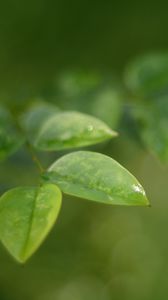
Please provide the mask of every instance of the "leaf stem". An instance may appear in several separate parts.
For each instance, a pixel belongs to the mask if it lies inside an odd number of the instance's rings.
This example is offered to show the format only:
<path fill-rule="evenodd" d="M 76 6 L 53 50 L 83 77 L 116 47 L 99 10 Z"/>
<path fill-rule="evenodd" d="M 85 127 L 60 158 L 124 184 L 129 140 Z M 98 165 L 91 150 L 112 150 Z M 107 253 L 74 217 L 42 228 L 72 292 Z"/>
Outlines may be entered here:
<path fill-rule="evenodd" d="M 43 166 L 42 166 L 40 161 L 35 153 L 33 148 L 31 144 L 27 141 L 26 140 L 26 144 L 25 144 L 27 149 L 29 152 L 33 161 L 37 167 L 41 174 L 42 172 L 43 174 L 44 170 Z"/>

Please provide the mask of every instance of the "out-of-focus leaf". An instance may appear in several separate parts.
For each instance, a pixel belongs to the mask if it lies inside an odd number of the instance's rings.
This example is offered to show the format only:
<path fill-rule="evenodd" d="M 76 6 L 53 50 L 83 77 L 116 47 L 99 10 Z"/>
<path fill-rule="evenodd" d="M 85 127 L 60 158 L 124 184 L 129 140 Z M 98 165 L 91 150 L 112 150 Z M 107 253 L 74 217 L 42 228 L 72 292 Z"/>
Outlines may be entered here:
<path fill-rule="evenodd" d="M 77 112 L 56 112 L 48 117 L 44 120 L 36 125 L 36 118 L 27 118 L 26 123 L 27 132 L 31 142 L 36 148 L 40 150 L 47 151 L 59 150 L 69 148 L 85 146 L 95 144 L 109 139 L 116 136 L 116 132 L 112 131 L 106 124 L 99 120 L 91 116 L 87 115 Z"/>
<path fill-rule="evenodd" d="M 108 204 L 127 205 L 148 205 L 148 201 L 143 188 L 139 183 L 134 176 L 130 174 L 127 170 L 114 160 L 111 158 L 102 154 L 86 151 L 79 151 L 64 156 L 53 164 L 44 175 L 44 179 L 57 184 L 62 190 L 64 192 L 68 194 L 87 199 Z"/>
<path fill-rule="evenodd" d="M 21 122 L 23 126 L 24 129 L 30 133 L 28 134 L 36 134 L 36 133 L 41 125 L 52 116 L 56 114 L 59 110 L 56 106 L 48 103 L 42 102 L 35 102 L 35 104 L 31 105 L 27 111 L 23 114 L 21 118 Z"/>
<path fill-rule="evenodd" d="M 57 88 L 62 95 L 67 96 L 67 98 L 73 97 L 72 98 L 78 97 L 78 98 L 87 93 L 92 92 L 95 88 L 98 89 L 103 80 L 101 74 L 94 72 L 90 72 L 74 71 L 68 72 L 69 71 L 62 73 L 58 79 L 57 77 Z"/>
<path fill-rule="evenodd" d="M 158 96 L 162 94 L 168 94 L 168 53 L 163 53 L 161 54 L 145 55 L 135 60 L 131 63 L 128 66 L 125 73 L 125 81 L 128 87 L 134 94 L 148 98 L 155 96 Z"/>
<path fill-rule="evenodd" d="M 18 150 L 18 148 L 22 145 L 24 141 L 24 137 L 17 131 L 15 124 L 14 124 L 10 114 L 4 107 L 0 107 L 0 160 L 2 160 L 13 153 Z"/>
<path fill-rule="evenodd" d="M 122 94 L 119 90 L 112 88 L 108 87 L 110 88 L 105 88 L 100 91 L 93 97 L 93 101 L 90 101 L 90 113 L 99 118 L 108 124 L 111 128 L 116 128 L 119 122 L 122 112 Z"/>
<path fill-rule="evenodd" d="M 163 161 L 168 161 L 168 96 L 157 99 L 142 106 L 138 106 L 133 108 L 132 113 L 137 123 L 139 129 L 139 133 L 142 140 L 145 145 L 151 152 L 155 154 Z"/>
<path fill-rule="evenodd" d="M 52 184 L 45 184 L 38 188 L 32 187 L 20 187 L 10 190 L 3 195 L 0 199 L 0 238 L 5 247 L 6 247 L 12 256 L 18 261 L 22 263 L 26 261 L 37 249 L 40 245 L 52 227 L 58 215 L 60 209 L 62 196 L 60 191 L 58 187 Z"/>
<path fill-rule="evenodd" d="M 111 128 L 117 128 L 120 118 L 122 111 L 122 107 L 123 93 L 121 88 L 116 80 L 110 76 L 101 76 L 103 75 L 98 73 L 92 72 L 81 72 L 71 72 L 63 74 L 58 80 L 57 85 L 58 94 L 57 97 L 58 103 L 60 100 L 60 107 L 67 110 L 78 110 L 84 113 L 90 114 L 94 116 L 99 118 L 108 124 Z"/>

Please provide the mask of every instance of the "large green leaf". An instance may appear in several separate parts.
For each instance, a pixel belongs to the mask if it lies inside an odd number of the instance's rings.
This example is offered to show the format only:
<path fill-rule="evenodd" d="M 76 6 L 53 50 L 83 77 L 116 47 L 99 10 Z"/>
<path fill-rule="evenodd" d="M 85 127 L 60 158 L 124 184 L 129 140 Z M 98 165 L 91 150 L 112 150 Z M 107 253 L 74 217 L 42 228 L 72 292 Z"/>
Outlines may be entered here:
<path fill-rule="evenodd" d="M 59 150 L 69 148 L 85 146 L 95 144 L 111 138 L 116 136 L 116 132 L 112 131 L 106 124 L 99 120 L 93 117 L 77 112 L 55 112 L 55 113 L 46 118 L 41 122 L 38 121 L 36 126 L 36 119 L 30 118 L 30 123 L 27 117 L 27 124 L 26 126 L 29 138 L 34 147 L 40 150 L 47 151 Z M 32 129 L 35 128 L 35 130 Z"/>
<path fill-rule="evenodd" d="M 136 59 L 131 63 L 127 67 L 125 75 L 125 80 L 127 85 L 132 92 L 140 96 L 147 98 L 160 95 L 161 94 L 168 94 L 168 53 L 161 53 L 159 54 L 149 54 Z"/>
<path fill-rule="evenodd" d="M 102 154 L 86 151 L 79 151 L 64 156 L 52 165 L 44 176 L 44 179 L 56 183 L 62 190 L 64 192 L 68 194 L 108 204 L 131 205 L 149 205 L 144 190 L 133 175 L 132 175 L 124 168 L 121 165 L 111 158 Z"/>
<path fill-rule="evenodd" d="M 0 107 L 0 160 L 1 160 L 12 154 L 21 146 L 24 141 L 24 138 L 16 128 L 15 124 L 13 122 L 10 114 L 4 107 Z"/>
<path fill-rule="evenodd" d="M 15 188 L 5 193 L 0 199 L 0 238 L 2 242 L 8 250 L 13 257 L 18 261 L 22 263 L 24 262 L 32 255 L 42 242 L 52 227 L 54 223 L 57 218 L 60 208 L 61 204 L 61 193 L 58 187 L 52 184 L 45 184 L 38 188 L 34 187 L 21 187 Z"/>

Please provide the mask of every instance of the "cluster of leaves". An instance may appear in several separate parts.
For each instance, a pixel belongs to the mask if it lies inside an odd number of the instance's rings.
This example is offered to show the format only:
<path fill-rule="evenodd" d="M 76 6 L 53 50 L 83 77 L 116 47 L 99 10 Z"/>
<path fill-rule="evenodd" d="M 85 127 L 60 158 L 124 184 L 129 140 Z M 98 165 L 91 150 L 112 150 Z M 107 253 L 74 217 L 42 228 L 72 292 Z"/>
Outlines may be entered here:
<path fill-rule="evenodd" d="M 124 128 L 129 134 L 134 133 L 134 138 L 145 148 L 161 160 L 163 163 L 168 162 L 168 53 L 157 53 L 144 55 L 133 60 L 126 66 L 122 80 L 118 83 L 116 79 L 106 75 L 103 77 L 96 73 L 91 74 L 76 72 L 63 74 L 57 81 L 56 87 L 53 94 L 57 96 L 63 109 L 76 108 L 83 112 L 91 114 L 103 120 L 111 127 L 117 130 L 125 116 Z"/>
<path fill-rule="evenodd" d="M 18 116 L 12 114 L 4 107 L 0 107 L 0 161 L 15 152 L 24 144 L 34 153 L 38 151 L 55 151 L 82 147 L 96 144 L 110 139 L 117 136 L 117 133 L 109 128 L 117 129 L 121 116 L 125 113 L 122 99 L 129 99 L 129 115 L 135 123 L 139 138 L 146 147 L 164 161 L 168 161 L 168 54 L 157 54 L 155 55 L 148 55 L 134 61 L 126 68 L 123 88 L 116 83 L 112 85 L 109 78 L 103 78 L 96 74 L 68 73 L 58 79 L 53 92 L 54 100 L 56 96 L 58 107 L 54 104 L 36 102 Z M 128 205 L 149 205 L 144 190 L 135 177 L 112 158 L 96 152 L 82 150 L 62 156 L 45 171 L 36 158 L 41 173 L 38 187 L 17 187 L 4 193 L 0 199 L 0 239 L 11 254 L 18 261 L 23 263 L 32 255 L 42 242 L 56 221 L 62 203 L 62 192 L 74 196 L 107 204 Z M 75 111 L 77 109 L 83 113 Z M 136 106 L 134 101 L 136 98 Z"/>
<path fill-rule="evenodd" d="M 0 199 L 0 238 L 2 242 L 14 258 L 21 263 L 25 262 L 34 252 L 42 242 L 52 227 L 56 220 L 61 206 L 62 196 L 62 192 L 70 195 L 108 204 L 129 205 L 148 205 L 148 201 L 145 194 L 144 190 L 134 176 L 113 159 L 109 157 L 99 153 L 88 151 L 78 151 L 65 155 L 52 164 L 47 170 L 43 170 L 39 162 L 41 175 L 38 187 L 17 187 L 10 190 L 3 194 Z M 22 114 L 13 118 L 7 110 L 3 106 L 1 109 L 2 119 L 1 117 L 0 148 L 1 158 L 10 155 L 25 143 L 33 152 L 37 151 L 54 151 L 81 147 L 91 145 L 110 139 L 118 135 L 115 131 L 111 130 L 109 126 L 95 117 L 74 111 L 65 111 L 59 110 L 54 104 L 40 103 L 35 103 Z"/>

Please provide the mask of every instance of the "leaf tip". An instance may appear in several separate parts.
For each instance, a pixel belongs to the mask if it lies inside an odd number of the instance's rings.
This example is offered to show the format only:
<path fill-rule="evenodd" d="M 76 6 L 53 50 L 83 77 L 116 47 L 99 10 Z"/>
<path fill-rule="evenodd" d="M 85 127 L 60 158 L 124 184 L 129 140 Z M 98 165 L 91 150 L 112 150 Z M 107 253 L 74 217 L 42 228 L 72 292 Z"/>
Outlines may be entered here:
<path fill-rule="evenodd" d="M 111 129 L 109 129 L 108 134 L 110 138 L 114 138 L 119 136 L 119 133 L 118 132 Z"/>
<path fill-rule="evenodd" d="M 147 197 L 146 196 L 146 201 L 144 205 L 148 207 L 151 207 L 151 205 Z"/>

